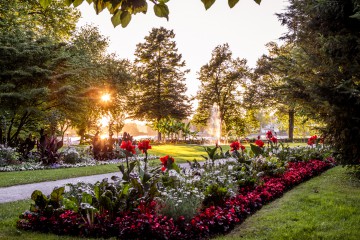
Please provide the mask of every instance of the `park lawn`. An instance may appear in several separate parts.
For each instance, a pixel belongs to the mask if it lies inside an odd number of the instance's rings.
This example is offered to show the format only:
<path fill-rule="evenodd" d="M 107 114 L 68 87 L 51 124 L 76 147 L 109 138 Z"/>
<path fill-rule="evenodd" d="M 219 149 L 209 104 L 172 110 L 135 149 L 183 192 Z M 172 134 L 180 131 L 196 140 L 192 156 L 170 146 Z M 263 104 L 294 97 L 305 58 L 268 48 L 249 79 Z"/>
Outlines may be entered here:
<path fill-rule="evenodd" d="M 300 185 L 287 193 L 281 198 L 274 201 L 265 206 L 256 213 L 248 218 L 245 222 L 234 229 L 230 234 L 215 238 L 219 240 L 252 239 L 352 239 L 360 239 L 359 223 L 360 219 L 360 181 L 348 174 L 344 168 L 336 167 L 322 174 L 321 176 L 314 178 Z M 31 200 L 23 200 L 21 201 L 0 204 L 0 239 L 37 239 L 41 240 L 64 239 L 84 239 L 79 238 L 31 232 L 14 228 L 19 215 L 30 207 Z"/>
<path fill-rule="evenodd" d="M 192 161 L 195 159 L 199 161 L 204 161 L 205 159 L 201 156 L 207 156 L 207 154 L 204 149 L 204 146 L 200 145 L 180 144 L 173 145 L 171 144 L 167 144 L 165 145 L 154 145 L 151 147 L 153 148 L 148 150 L 148 154 L 151 155 L 155 155 L 161 157 L 168 155 L 174 157 L 176 163 L 185 163 L 188 161 Z M 228 145 L 222 145 L 223 151 L 225 152 L 230 149 Z M 216 146 L 215 145 L 213 146 L 208 146 L 212 148 Z"/>
<path fill-rule="evenodd" d="M 117 166 L 120 164 L 109 164 L 107 165 L 103 165 L 83 167 L 73 168 L 52 169 L 28 171 L 1 172 L 0 173 L 0 187 L 5 187 L 24 184 L 34 183 L 38 182 L 51 181 L 70 178 L 84 176 L 86 176 L 116 172 L 120 171 Z"/>
<path fill-rule="evenodd" d="M 335 167 L 322 174 L 321 176 L 314 178 L 288 192 L 281 198 L 265 206 L 234 229 L 230 234 L 216 238 L 218 240 L 252 239 L 256 240 L 267 239 L 330 239 L 334 240 L 339 239 L 355 240 L 360 239 L 360 180 L 347 173 L 345 168 L 340 167 Z"/>

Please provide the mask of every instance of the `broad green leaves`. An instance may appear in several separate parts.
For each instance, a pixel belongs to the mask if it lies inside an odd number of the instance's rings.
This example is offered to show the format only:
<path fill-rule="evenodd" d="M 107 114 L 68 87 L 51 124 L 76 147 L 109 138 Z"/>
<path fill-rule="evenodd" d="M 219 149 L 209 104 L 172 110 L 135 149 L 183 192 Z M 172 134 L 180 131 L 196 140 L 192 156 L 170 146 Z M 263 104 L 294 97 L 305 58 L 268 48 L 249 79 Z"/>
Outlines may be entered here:
<path fill-rule="evenodd" d="M 215 2 L 217 0 L 200 0 L 202 1 L 204 5 L 206 10 L 210 8 Z M 228 4 L 230 8 L 232 8 L 240 1 L 238 0 L 228 0 Z M 262 3 L 261 2 L 261 0 L 253 0 L 258 4 Z"/>
<path fill-rule="evenodd" d="M 113 26 L 115 27 L 121 24 L 122 27 L 124 28 L 128 25 L 131 20 L 131 13 L 130 13 L 127 11 L 116 10 L 115 13 L 111 19 Z"/>
<path fill-rule="evenodd" d="M 119 0 L 86 0 L 88 4 L 93 3 L 93 6 L 97 14 L 98 14 L 106 8 L 107 8 L 112 15 L 111 20 L 115 28 L 118 24 L 125 28 L 131 20 L 131 15 L 141 12 L 145 14 L 147 11 L 147 2 L 150 1 L 154 3 L 154 12 L 157 17 L 163 17 L 169 20 L 169 7 L 165 4 L 171 0 L 129 0 L 125 1 Z M 84 0 L 63 0 L 68 6 L 72 5 L 76 7 L 83 4 Z M 204 5 L 206 10 L 210 8 L 214 4 L 216 0 L 201 0 Z M 41 6 L 44 8 L 48 7 L 52 0 L 38 0 Z M 240 1 L 238 0 L 228 0 L 228 4 L 231 9 Z M 261 0 L 254 0 L 257 4 L 261 4 Z"/>
<path fill-rule="evenodd" d="M 240 1 L 238 0 L 228 0 L 228 4 L 230 8 L 232 8 Z"/>
<path fill-rule="evenodd" d="M 169 11 L 168 6 L 164 3 L 161 3 L 154 5 L 154 11 L 156 16 L 160 17 L 164 17 L 168 20 Z"/>
<path fill-rule="evenodd" d="M 44 8 L 47 8 L 48 7 L 52 0 L 39 0 L 40 5 Z"/>
<path fill-rule="evenodd" d="M 206 10 L 208 9 L 214 4 L 215 0 L 200 0 L 202 1 L 204 5 Z"/>

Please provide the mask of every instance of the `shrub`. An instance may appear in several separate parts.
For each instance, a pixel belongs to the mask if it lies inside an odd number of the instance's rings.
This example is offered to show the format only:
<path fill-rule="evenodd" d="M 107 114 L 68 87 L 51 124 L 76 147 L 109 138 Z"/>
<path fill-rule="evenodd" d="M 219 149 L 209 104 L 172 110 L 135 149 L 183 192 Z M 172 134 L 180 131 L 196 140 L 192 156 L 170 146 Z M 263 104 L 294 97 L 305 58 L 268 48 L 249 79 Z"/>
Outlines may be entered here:
<path fill-rule="evenodd" d="M 18 163 L 19 155 L 20 157 L 19 153 L 16 152 L 16 149 L 9 147 L 3 146 L 5 145 L 0 145 L 0 166 L 4 166 Z"/>

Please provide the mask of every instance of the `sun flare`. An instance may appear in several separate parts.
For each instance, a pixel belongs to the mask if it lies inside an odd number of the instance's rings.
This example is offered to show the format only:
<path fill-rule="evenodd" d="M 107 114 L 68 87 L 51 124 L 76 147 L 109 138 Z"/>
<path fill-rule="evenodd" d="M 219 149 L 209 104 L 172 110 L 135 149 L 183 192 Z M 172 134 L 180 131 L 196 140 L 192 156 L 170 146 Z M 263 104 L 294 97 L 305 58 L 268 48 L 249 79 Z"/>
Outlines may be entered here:
<path fill-rule="evenodd" d="M 101 96 L 101 101 L 105 102 L 109 102 L 111 99 L 111 95 L 108 93 L 106 93 Z"/>

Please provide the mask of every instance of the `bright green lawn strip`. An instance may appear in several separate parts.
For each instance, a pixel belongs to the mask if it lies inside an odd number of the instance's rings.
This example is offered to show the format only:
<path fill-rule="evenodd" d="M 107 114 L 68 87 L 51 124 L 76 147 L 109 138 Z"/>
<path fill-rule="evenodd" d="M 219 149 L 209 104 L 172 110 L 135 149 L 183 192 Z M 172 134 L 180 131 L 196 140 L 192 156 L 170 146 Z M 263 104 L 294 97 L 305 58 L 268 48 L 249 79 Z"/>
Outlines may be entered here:
<path fill-rule="evenodd" d="M 328 171 L 320 176 L 300 185 L 284 195 L 283 197 L 265 206 L 242 224 L 235 228 L 230 234 L 223 237 L 218 237 L 219 240 L 252 239 L 256 240 L 267 239 L 330 239 L 334 240 L 339 239 L 355 240 L 360 239 L 360 232 L 359 228 L 360 218 L 360 181 L 348 174 L 344 168 L 337 167 Z"/>
<path fill-rule="evenodd" d="M 76 177 L 85 176 L 115 172 L 119 171 L 117 166 L 120 164 L 110 164 L 106 165 L 92 166 L 85 167 L 71 168 L 57 169 L 41 170 L 27 171 L 5 172 L 0 172 L 0 187 L 4 187 L 24 184 L 40 182 L 57 180 Z"/>
<path fill-rule="evenodd" d="M 207 155 L 204 149 L 204 146 L 196 145 L 190 145 L 182 144 L 172 145 L 169 144 L 165 145 L 154 145 L 153 144 L 152 149 L 148 150 L 149 155 L 155 155 L 161 157 L 168 155 L 174 157 L 176 163 L 185 163 L 188 161 L 186 160 L 193 161 L 194 159 L 202 161 L 205 159 L 200 155 L 208 156 Z M 225 146 L 226 150 L 224 149 L 222 150 L 226 151 L 229 147 Z M 214 146 L 209 146 L 212 147 L 216 147 Z"/>
<path fill-rule="evenodd" d="M 66 240 L 77 239 L 82 239 L 84 238 L 66 237 L 62 236 L 62 237 L 52 234 L 45 234 L 34 232 L 29 231 L 19 230 L 15 227 L 19 215 L 27 209 L 29 209 L 30 203 L 33 201 L 29 200 L 24 200 L 20 201 L 0 204 L 0 239 L 12 240 L 19 239 L 17 240 L 25 239 L 48 240 L 62 239 Z"/>

